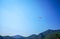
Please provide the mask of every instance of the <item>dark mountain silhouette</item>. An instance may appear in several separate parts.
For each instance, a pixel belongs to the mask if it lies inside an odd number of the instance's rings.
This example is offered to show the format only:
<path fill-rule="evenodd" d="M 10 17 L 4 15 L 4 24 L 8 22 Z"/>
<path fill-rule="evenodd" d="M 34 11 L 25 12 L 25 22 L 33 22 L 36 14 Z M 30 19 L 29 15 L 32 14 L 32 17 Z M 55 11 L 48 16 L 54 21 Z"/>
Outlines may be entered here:
<path fill-rule="evenodd" d="M 1 37 L 0 35 L 0 39 L 3 39 L 2 35 Z"/>
<path fill-rule="evenodd" d="M 0 36 L 0 39 L 60 39 L 60 30 L 49 30 L 51 29 L 48 30 L 43 32 L 38 35 L 34 34 L 27 37 L 22 36 L 18 35 L 12 36 Z"/>
<path fill-rule="evenodd" d="M 10 36 L 3 36 L 3 39 L 15 39 Z"/>
<path fill-rule="evenodd" d="M 23 38 L 23 36 L 17 35 L 11 37 L 18 39 L 16 38 L 20 39 L 18 38 Z"/>
<path fill-rule="evenodd" d="M 58 32 L 60 33 L 60 30 L 54 30 L 48 29 L 50 30 L 47 30 L 43 32 L 38 35 L 40 39 L 44 39 L 44 37 L 50 34 L 52 34 Z"/>
<path fill-rule="evenodd" d="M 38 35 L 34 34 L 32 35 L 27 37 L 27 39 L 38 39 Z"/>

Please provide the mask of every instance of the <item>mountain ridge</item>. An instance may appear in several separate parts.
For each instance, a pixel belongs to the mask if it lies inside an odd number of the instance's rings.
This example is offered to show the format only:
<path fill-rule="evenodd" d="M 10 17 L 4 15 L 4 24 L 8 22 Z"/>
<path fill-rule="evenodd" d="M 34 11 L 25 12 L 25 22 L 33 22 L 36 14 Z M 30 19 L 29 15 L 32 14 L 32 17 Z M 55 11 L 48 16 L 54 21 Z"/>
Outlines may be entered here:
<path fill-rule="evenodd" d="M 31 36 L 25 37 L 20 35 L 10 36 L 4 36 L 5 37 L 2 36 L 0 36 L 0 39 L 2 39 L 2 38 L 3 37 L 3 39 L 39 39 L 43 39 L 48 35 L 56 33 L 58 34 L 59 33 L 60 35 L 60 30 L 53 30 L 49 29 L 37 35 L 35 34 L 29 35 Z"/>

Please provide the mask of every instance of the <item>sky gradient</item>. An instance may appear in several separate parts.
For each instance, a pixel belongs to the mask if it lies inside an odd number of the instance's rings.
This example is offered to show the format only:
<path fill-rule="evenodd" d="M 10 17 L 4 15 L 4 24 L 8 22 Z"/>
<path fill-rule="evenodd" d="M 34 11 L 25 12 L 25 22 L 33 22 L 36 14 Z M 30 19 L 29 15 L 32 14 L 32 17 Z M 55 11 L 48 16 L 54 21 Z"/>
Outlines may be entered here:
<path fill-rule="evenodd" d="M 42 0 L 0 0 L 0 35 L 19 35 L 28 36 L 32 34 L 38 34 L 46 30 L 51 29 L 60 29 L 60 4 L 58 0 L 51 0 L 47 1 L 47 0 L 46 1 Z"/>

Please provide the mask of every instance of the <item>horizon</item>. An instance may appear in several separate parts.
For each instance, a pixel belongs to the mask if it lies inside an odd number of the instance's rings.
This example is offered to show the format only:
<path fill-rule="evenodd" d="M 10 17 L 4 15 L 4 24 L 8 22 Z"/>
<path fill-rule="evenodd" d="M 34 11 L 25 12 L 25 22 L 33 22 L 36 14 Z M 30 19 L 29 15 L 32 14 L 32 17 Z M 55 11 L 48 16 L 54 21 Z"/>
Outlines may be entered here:
<path fill-rule="evenodd" d="M 32 34 L 27 36 L 19 35 L 4 35 L 7 36 L 17 36 L 28 37 L 32 35 L 38 35 L 44 32 L 52 30 L 52 31 L 56 30 L 60 30 L 60 29 L 49 29 L 42 32 L 37 34 Z M 2 35 L 0 35 L 0 36 L 4 36 Z"/>
<path fill-rule="evenodd" d="M 59 11 L 60 13 L 59 9 L 60 10 L 59 6 L 60 8 L 59 1 L 58 0 L 54 0 L 54 1 L 51 0 L 47 1 L 49 0 L 43 1 L 45 0 L 41 1 L 43 0 L 0 0 L 0 9 L 1 7 L 0 12 L 1 12 L 0 15 L 0 35 L 4 35 L 4 36 L 8 35 L 12 36 L 13 35 L 17 35 L 28 36 L 32 34 L 38 34 L 45 31 L 45 30 L 52 29 L 54 30 L 57 29 L 55 30 L 60 29 L 60 15 Z"/>

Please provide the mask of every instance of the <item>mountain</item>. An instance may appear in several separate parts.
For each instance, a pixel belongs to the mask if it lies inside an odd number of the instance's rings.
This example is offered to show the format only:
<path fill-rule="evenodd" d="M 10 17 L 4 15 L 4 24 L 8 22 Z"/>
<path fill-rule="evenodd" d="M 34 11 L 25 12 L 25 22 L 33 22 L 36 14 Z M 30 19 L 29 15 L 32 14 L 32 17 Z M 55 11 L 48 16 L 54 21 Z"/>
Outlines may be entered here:
<path fill-rule="evenodd" d="M 56 32 L 60 32 L 60 30 L 53 30 L 49 29 L 49 30 L 43 32 L 38 35 L 42 35 L 41 34 L 45 36 L 46 35 L 51 34 Z"/>
<path fill-rule="evenodd" d="M 16 35 L 11 37 L 16 38 L 20 38 L 24 36 Z"/>
<path fill-rule="evenodd" d="M 0 36 L 0 39 L 60 39 L 60 30 L 49 30 L 51 29 L 47 30 L 37 35 L 35 34 L 33 34 L 27 37 L 22 36 L 18 35 L 12 36 Z"/>
<path fill-rule="evenodd" d="M 53 30 L 49 29 L 43 32 L 38 35 L 40 39 L 45 39 L 43 38 L 50 34 L 59 33 L 60 33 L 60 30 Z"/>
<path fill-rule="evenodd" d="M 34 34 L 27 37 L 29 39 L 38 39 L 38 35 Z"/>
<path fill-rule="evenodd" d="M 19 35 L 14 35 L 16 36 L 12 36 L 12 38 L 18 39 L 25 38 L 23 36 Z"/>
<path fill-rule="evenodd" d="M 0 39 L 3 39 L 2 35 L 1 37 L 0 35 Z"/>
<path fill-rule="evenodd" d="M 49 29 L 43 32 L 38 35 L 34 34 L 30 36 L 27 37 L 27 39 L 43 39 L 47 36 L 51 34 L 51 35 L 55 33 L 58 33 L 56 34 L 60 33 L 60 30 L 53 30 Z"/>
<path fill-rule="evenodd" d="M 15 39 L 10 36 L 3 36 L 3 39 Z"/>

